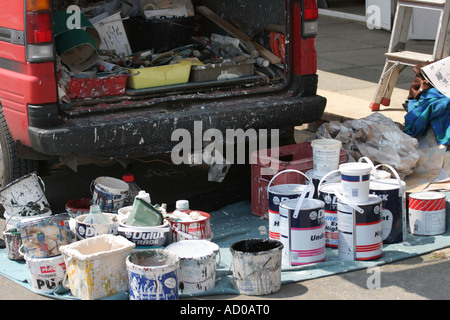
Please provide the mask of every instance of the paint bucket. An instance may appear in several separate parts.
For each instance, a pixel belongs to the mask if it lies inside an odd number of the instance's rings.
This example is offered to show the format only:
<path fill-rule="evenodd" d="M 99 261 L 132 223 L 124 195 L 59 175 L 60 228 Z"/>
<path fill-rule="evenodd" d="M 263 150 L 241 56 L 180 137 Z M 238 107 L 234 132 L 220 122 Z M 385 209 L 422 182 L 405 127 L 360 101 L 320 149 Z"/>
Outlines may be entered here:
<path fill-rule="evenodd" d="M 75 233 L 79 239 L 84 239 L 102 234 L 111 234 L 116 235 L 118 234 L 119 220 L 117 214 L 107 213 L 103 213 L 108 219 L 111 222 L 107 224 L 92 224 L 84 222 L 86 218 L 90 215 L 88 214 L 81 215 L 75 218 Z"/>
<path fill-rule="evenodd" d="M 310 142 L 313 149 L 313 165 L 315 174 L 319 176 L 323 176 L 329 172 L 338 169 L 339 164 L 340 150 L 342 145 L 341 141 L 333 139 L 317 139 Z"/>
<path fill-rule="evenodd" d="M 363 204 L 355 204 L 361 209 L 361 213 L 348 203 L 342 202 L 341 198 L 338 201 L 338 257 L 342 260 L 373 260 L 382 256 L 383 252 L 382 227 L 382 201 L 380 197 L 375 195 L 370 195 L 368 201 Z"/>
<path fill-rule="evenodd" d="M 269 239 L 248 239 L 239 241 L 231 245 L 230 249 L 232 256 L 232 267 L 233 277 L 236 288 L 241 294 L 248 295 L 262 295 L 271 294 L 279 291 L 281 287 L 281 256 L 283 245 L 280 241 Z"/>
<path fill-rule="evenodd" d="M 3 233 L 8 259 L 13 260 L 22 260 L 24 259 L 22 254 L 21 254 L 19 250 L 22 244 L 21 236 L 20 232 L 18 232 L 15 228 L 13 229 L 8 229 L 5 231 Z"/>
<path fill-rule="evenodd" d="M 26 255 L 25 256 L 26 265 L 29 271 L 31 282 L 32 287 L 34 292 L 45 294 L 49 294 L 56 290 L 58 286 L 62 285 L 65 278 L 66 268 L 63 256 L 61 255 L 49 258 L 31 258 Z"/>
<path fill-rule="evenodd" d="M 170 251 L 162 249 L 151 249 L 149 250 L 139 251 L 135 252 L 126 258 L 126 262 L 129 280 L 129 296 L 130 300 L 178 300 L 178 271 L 180 264 L 180 259 L 176 254 Z"/>
<path fill-rule="evenodd" d="M 325 261 L 326 256 L 325 251 L 325 225 L 324 202 L 316 199 L 306 198 L 301 202 L 301 199 L 287 200 L 280 204 L 280 241 L 284 244 L 282 259 L 283 265 L 292 266 L 321 262 Z"/>
<path fill-rule="evenodd" d="M 122 180 L 110 177 L 103 176 L 95 179 L 92 184 L 93 188 L 92 194 L 93 194 L 92 204 L 96 204 L 99 205 L 102 212 L 117 213 L 118 209 L 124 206 L 125 201 L 128 195 L 129 189 L 129 185 Z"/>
<path fill-rule="evenodd" d="M 428 236 L 433 235 L 438 235 L 446 232 L 446 198 L 445 193 L 433 191 L 427 191 L 423 192 L 410 193 L 409 197 L 409 220 L 410 232 L 415 235 L 424 235 Z"/>
<path fill-rule="evenodd" d="M 323 176 L 318 176 L 313 169 L 306 171 L 306 174 L 312 182 L 315 188 L 315 190 L 313 198 L 318 199 L 319 199 L 319 185 Z M 326 180 L 322 181 L 322 184 L 332 183 L 336 183 L 341 181 L 341 177 L 339 173 L 335 171 L 333 174 L 327 175 Z"/>
<path fill-rule="evenodd" d="M 135 244 L 136 248 L 145 247 L 150 247 L 155 248 L 160 247 L 164 247 L 168 244 L 171 232 L 170 223 L 166 220 L 164 220 L 164 223 L 160 226 L 142 227 L 130 226 L 126 224 L 126 220 L 119 223 L 118 234 L 124 237 Z"/>
<path fill-rule="evenodd" d="M 67 202 L 65 206 L 66 212 L 74 219 L 81 215 L 88 214 L 90 210 L 90 206 L 92 205 L 92 199 L 80 198 L 82 199 L 74 199 Z"/>
<path fill-rule="evenodd" d="M 3 206 L 5 210 L 4 215 L 6 219 L 13 217 L 48 216 L 52 214 L 49 204 L 44 194 L 45 186 L 41 178 L 36 175 L 36 173 L 31 173 L 12 182 L 0 190 L 0 202 Z"/>
<path fill-rule="evenodd" d="M 388 166 L 393 173 L 396 179 L 384 178 L 372 180 L 370 182 L 370 193 L 380 196 L 382 200 L 383 234 L 383 243 L 388 244 L 404 242 L 406 234 L 406 186 L 405 182 L 401 180 L 397 172 L 392 167 Z"/>
<path fill-rule="evenodd" d="M 65 286 L 69 288 L 73 296 L 85 300 L 92 300 L 99 299 L 114 295 L 123 292 L 128 292 L 128 281 L 127 270 L 125 260 L 133 251 L 135 244 L 120 236 L 116 236 L 109 234 L 105 234 L 94 237 L 78 241 L 61 247 L 60 249 L 67 267 L 67 277 Z"/>
<path fill-rule="evenodd" d="M 213 236 L 212 230 L 210 224 L 210 216 L 208 213 L 196 210 L 184 210 L 182 211 L 188 214 L 194 212 L 198 212 L 205 219 L 197 220 L 191 220 L 187 221 L 177 220 L 168 219 L 171 226 L 171 241 L 174 242 L 184 240 L 211 240 Z"/>
<path fill-rule="evenodd" d="M 25 254 L 32 258 L 47 258 L 60 255 L 60 247 L 69 244 L 74 241 L 74 236 L 70 229 L 69 223 L 70 217 L 66 212 L 61 214 L 54 215 L 47 217 L 42 217 L 22 219 L 17 228 L 20 232 Z"/>
<path fill-rule="evenodd" d="M 216 273 L 216 257 L 219 252 L 219 246 L 211 241 L 203 240 L 184 240 L 172 244 L 166 247 L 165 249 L 178 255 L 180 259 L 180 264 L 178 272 L 179 289 L 179 293 L 194 294 L 211 291 L 215 287 Z"/>
<path fill-rule="evenodd" d="M 273 176 L 269 183 L 267 188 L 268 192 L 268 199 L 269 233 L 269 238 L 275 240 L 280 240 L 280 234 L 279 225 L 280 221 L 279 214 L 279 206 L 282 201 L 289 199 L 294 199 L 299 197 L 304 191 L 307 185 L 297 184 L 283 184 L 271 186 L 273 182 L 279 175 L 284 174 L 290 172 L 294 172 L 298 173 L 306 178 L 307 182 L 310 178 L 300 171 L 289 169 L 280 172 Z"/>
<path fill-rule="evenodd" d="M 318 199 L 324 202 L 325 224 L 325 243 L 326 247 L 337 248 L 338 246 L 338 224 L 337 207 L 337 203 L 338 197 L 336 196 L 336 192 L 342 193 L 342 187 L 341 183 L 330 183 L 320 186 L 319 187 L 319 192 Z"/>

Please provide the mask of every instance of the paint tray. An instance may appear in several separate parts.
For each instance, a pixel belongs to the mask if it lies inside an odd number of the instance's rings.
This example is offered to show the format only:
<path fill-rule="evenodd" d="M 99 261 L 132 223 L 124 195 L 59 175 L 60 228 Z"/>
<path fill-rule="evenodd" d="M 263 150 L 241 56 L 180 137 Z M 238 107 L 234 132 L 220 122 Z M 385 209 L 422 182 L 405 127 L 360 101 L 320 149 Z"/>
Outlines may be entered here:
<path fill-rule="evenodd" d="M 125 260 L 134 250 L 135 244 L 122 237 L 109 234 L 105 234 L 78 241 L 68 245 L 64 246 L 60 249 L 65 261 L 68 282 L 68 286 L 73 296 L 83 300 L 92 300 L 105 298 L 123 292 L 128 292 L 128 278 Z"/>
<path fill-rule="evenodd" d="M 168 65 L 134 69 L 129 70 L 130 77 L 129 75 L 126 86 L 134 89 L 141 89 L 186 83 L 188 82 L 191 69 L 191 62 L 180 62 L 180 63 Z"/>

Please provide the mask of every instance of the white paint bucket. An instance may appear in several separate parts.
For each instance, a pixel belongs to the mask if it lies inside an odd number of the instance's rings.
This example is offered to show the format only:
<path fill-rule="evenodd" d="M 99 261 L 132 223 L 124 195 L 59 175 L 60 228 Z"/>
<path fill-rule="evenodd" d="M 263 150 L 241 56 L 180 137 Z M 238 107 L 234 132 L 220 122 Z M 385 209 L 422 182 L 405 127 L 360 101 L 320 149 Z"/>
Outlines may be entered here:
<path fill-rule="evenodd" d="M 219 252 L 219 246 L 211 241 L 203 240 L 184 240 L 172 244 L 166 247 L 165 249 L 173 252 L 179 256 L 180 260 L 180 264 L 178 276 L 179 284 L 179 293 L 194 294 L 211 291 L 215 287 L 216 273 L 216 257 Z"/>
<path fill-rule="evenodd" d="M 130 241 L 136 244 L 136 248 L 145 247 L 153 247 L 151 248 L 165 247 L 169 242 L 171 232 L 171 228 L 169 222 L 165 219 L 163 224 L 159 226 L 143 227 L 130 226 L 126 224 L 126 219 L 119 223 L 118 234 L 124 237 Z"/>
<path fill-rule="evenodd" d="M 338 198 L 335 193 L 339 192 L 342 193 L 342 183 L 329 183 L 319 186 L 319 192 L 318 196 L 319 200 L 324 201 L 325 223 L 325 243 L 327 247 L 336 248 L 338 247 L 338 226 L 337 203 Z"/>
<path fill-rule="evenodd" d="M 406 186 L 405 182 L 401 180 L 397 172 L 391 167 L 387 165 L 383 165 L 388 167 L 393 173 L 396 179 L 384 178 L 370 180 L 370 193 L 380 196 L 382 200 L 383 234 L 383 243 L 387 244 L 404 242 L 406 235 Z"/>
<path fill-rule="evenodd" d="M 119 222 L 118 215 L 110 213 L 103 213 L 108 219 L 111 222 L 107 224 L 91 224 L 84 221 L 90 214 L 86 214 L 82 215 L 75 218 L 75 233 L 79 239 L 84 239 L 95 236 L 103 234 L 111 234 L 116 235 L 118 234 Z"/>
<path fill-rule="evenodd" d="M 121 292 L 128 292 L 128 282 L 127 271 L 125 260 L 133 251 L 135 244 L 120 236 L 116 236 L 109 234 L 106 234 L 78 241 L 61 247 L 60 249 L 67 267 L 67 280 L 68 284 L 63 284 L 69 288 L 73 296 L 83 300 L 93 300 L 100 299 L 117 294 Z"/>
<path fill-rule="evenodd" d="M 315 174 L 319 176 L 323 176 L 329 172 L 338 169 L 339 163 L 340 152 L 342 144 L 341 141 L 333 139 L 317 139 L 310 142 L 313 149 L 313 165 Z"/>
<path fill-rule="evenodd" d="M 48 294 L 53 292 L 58 286 L 63 284 L 63 281 L 65 277 L 66 267 L 63 256 L 61 255 L 49 258 L 31 258 L 25 255 L 26 264 L 30 274 L 31 284 L 34 292 Z"/>
<path fill-rule="evenodd" d="M 424 235 L 428 236 L 433 235 L 438 235 L 446 232 L 446 200 L 445 193 L 433 191 L 426 191 L 424 192 L 417 192 L 409 195 L 409 220 L 410 232 L 415 235 Z"/>
<path fill-rule="evenodd" d="M 294 172 L 304 176 L 311 185 L 312 182 L 308 176 L 303 173 L 303 172 L 291 169 L 287 169 L 280 172 L 273 176 L 269 183 L 267 188 L 268 192 L 268 199 L 269 233 L 269 238 L 275 240 L 280 240 L 280 227 L 279 206 L 282 201 L 289 199 L 294 199 L 300 197 L 303 192 L 305 191 L 306 185 L 298 184 L 289 184 L 271 185 L 274 181 L 279 175 L 284 174 L 290 172 Z M 314 193 L 313 189 L 311 192 Z"/>
<path fill-rule="evenodd" d="M 370 195 L 369 200 L 365 204 L 356 204 L 363 212 L 356 211 L 353 206 L 338 199 L 338 246 L 338 257 L 342 260 L 373 260 L 381 257 L 383 253 L 382 226 L 382 202 L 380 197 L 375 195 Z"/>
<path fill-rule="evenodd" d="M 250 295 L 262 295 L 271 294 L 279 291 L 281 287 L 281 256 L 283 245 L 280 241 L 268 239 L 247 239 L 234 243 L 230 248 L 232 255 L 232 265 L 233 277 L 236 288 L 241 294 Z"/>
<path fill-rule="evenodd" d="M 149 250 L 137 251 L 127 257 L 126 262 L 129 280 L 129 296 L 130 300 L 178 300 L 178 271 L 180 264 L 180 258 L 174 253 L 170 251 L 162 249 L 151 249 Z"/>
<path fill-rule="evenodd" d="M 12 217 L 48 216 L 52 214 L 49 204 L 45 196 L 45 186 L 42 180 L 35 173 L 31 173 L 12 182 L 0 190 L 0 202 L 3 206 L 5 210 L 4 215 L 6 219 Z"/>
<path fill-rule="evenodd" d="M 129 185 L 122 180 L 110 177 L 97 177 L 93 182 L 93 189 L 92 193 L 93 195 L 92 204 L 96 204 L 99 205 L 102 212 L 116 213 L 122 207 L 123 207 L 129 191 Z"/>
<path fill-rule="evenodd" d="M 324 202 L 316 199 L 306 198 L 301 203 L 301 199 L 287 200 L 280 205 L 280 240 L 283 244 L 282 261 L 283 265 L 292 266 L 314 263 L 325 261 L 326 256 L 325 249 L 325 225 Z"/>

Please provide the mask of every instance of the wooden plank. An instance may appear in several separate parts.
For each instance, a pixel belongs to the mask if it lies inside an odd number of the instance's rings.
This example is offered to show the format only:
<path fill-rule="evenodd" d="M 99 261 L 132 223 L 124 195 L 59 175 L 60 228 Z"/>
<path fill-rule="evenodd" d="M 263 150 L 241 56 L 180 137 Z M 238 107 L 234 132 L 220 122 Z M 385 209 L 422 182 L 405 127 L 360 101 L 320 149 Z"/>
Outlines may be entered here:
<path fill-rule="evenodd" d="M 205 6 L 196 6 L 196 10 L 207 18 L 226 31 L 243 42 L 250 54 L 255 58 L 259 56 L 259 51 L 255 47 L 253 42 L 249 36 L 241 31 L 230 23 L 222 18 Z"/>

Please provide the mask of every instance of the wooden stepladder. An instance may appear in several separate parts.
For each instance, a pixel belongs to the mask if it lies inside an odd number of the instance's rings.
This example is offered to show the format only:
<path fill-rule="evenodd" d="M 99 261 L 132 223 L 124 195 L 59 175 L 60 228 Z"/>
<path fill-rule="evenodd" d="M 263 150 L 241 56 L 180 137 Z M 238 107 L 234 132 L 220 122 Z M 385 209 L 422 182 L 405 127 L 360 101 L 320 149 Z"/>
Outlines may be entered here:
<path fill-rule="evenodd" d="M 377 90 L 370 105 L 371 111 L 379 111 L 380 105 L 389 106 L 391 101 L 391 96 L 399 75 L 407 66 L 414 66 L 421 63 L 437 61 L 450 55 L 449 13 L 450 1 L 440 0 L 399 0 L 397 4 L 397 8 L 393 25 L 388 52 L 385 53 L 386 59 L 385 65 L 378 84 Z M 414 8 L 419 8 L 431 10 L 437 10 L 441 12 L 432 54 L 409 51 L 406 51 L 406 44 L 413 11 Z"/>

